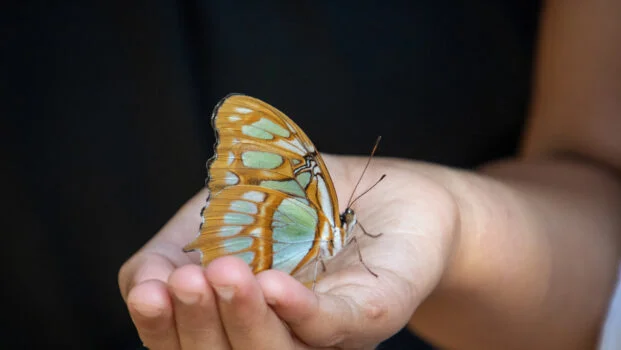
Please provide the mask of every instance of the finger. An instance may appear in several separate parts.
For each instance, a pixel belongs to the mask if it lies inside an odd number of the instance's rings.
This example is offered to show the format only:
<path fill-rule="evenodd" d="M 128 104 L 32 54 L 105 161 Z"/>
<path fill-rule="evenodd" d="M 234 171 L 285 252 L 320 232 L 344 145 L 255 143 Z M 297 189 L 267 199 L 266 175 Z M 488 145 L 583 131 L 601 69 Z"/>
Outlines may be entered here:
<path fill-rule="evenodd" d="M 391 326 L 393 322 L 388 317 L 387 307 L 379 302 L 380 298 L 367 298 L 362 287 L 345 283 L 342 289 L 332 291 L 328 294 L 312 292 L 290 276 L 280 271 L 268 271 L 260 276 L 259 281 L 266 300 L 277 315 L 290 326 L 292 331 L 303 341 L 309 345 L 321 347 L 334 346 L 349 348 L 371 347 L 390 336 L 385 330 L 392 328 L 382 325 L 387 324 Z M 401 327 L 397 326 L 396 331 Z"/>
<path fill-rule="evenodd" d="M 205 278 L 203 269 L 195 265 L 187 265 L 178 269 L 170 276 L 169 287 L 172 291 L 176 325 L 180 343 L 183 350 L 200 350 L 205 349 L 224 350 L 231 349 L 220 319 L 215 297 Z"/>
<path fill-rule="evenodd" d="M 139 336 L 146 347 L 151 350 L 180 350 L 173 314 L 172 304 L 168 293 L 166 284 L 157 280 L 150 280 L 139 284 L 130 290 L 127 299 L 128 308 L 132 319 L 137 329 Z"/>
<path fill-rule="evenodd" d="M 128 294 L 133 287 L 146 281 L 153 280 L 157 280 L 166 283 L 175 266 L 170 259 L 161 254 L 153 252 L 144 252 L 136 255 L 119 270 L 118 282 L 123 298 L 127 301 Z"/>
<path fill-rule="evenodd" d="M 212 262 L 206 269 L 206 275 L 207 279 L 216 292 L 220 314 L 229 340 L 233 349 L 279 349 L 286 350 L 295 348 L 295 344 L 289 331 L 266 303 L 257 280 L 245 262 L 240 259 L 232 257 L 223 257 Z"/>

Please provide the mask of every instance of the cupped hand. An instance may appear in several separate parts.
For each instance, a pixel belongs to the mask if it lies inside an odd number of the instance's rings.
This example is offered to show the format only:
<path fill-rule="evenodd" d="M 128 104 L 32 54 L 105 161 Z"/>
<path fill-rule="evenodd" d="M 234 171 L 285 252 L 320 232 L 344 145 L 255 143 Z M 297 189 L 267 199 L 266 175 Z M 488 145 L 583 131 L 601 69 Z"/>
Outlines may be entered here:
<path fill-rule="evenodd" d="M 119 287 L 143 343 L 151 350 L 246 349 L 311 349 L 372 348 L 405 326 L 415 309 L 440 282 L 449 263 L 458 234 L 458 209 L 446 186 L 454 175 L 453 170 L 397 159 L 374 158 L 357 192 L 364 190 L 383 174 L 387 175 L 385 180 L 359 200 L 354 206 L 358 219 L 370 233 L 384 233 L 376 239 L 365 235 L 359 230 L 355 231 L 363 261 L 378 277 L 368 272 L 361 263 L 356 245 L 352 244 L 326 264 L 327 271 L 317 283 L 314 293 L 288 274 L 273 270 L 265 271 L 255 276 L 242 260 L 232 257 L 219 258 L 205 268 L 198 266 L 198 256 L 182 252 L 182 247 L 196 236 L 207 192 L 202 191 L 184 205 L 156 236 L 123 265 L 119 273 Z M 344 208 L 366 162 L 366 157 L 326 156 L 323 157 L 330 171 L 338 193 L 340 208 Z"/>

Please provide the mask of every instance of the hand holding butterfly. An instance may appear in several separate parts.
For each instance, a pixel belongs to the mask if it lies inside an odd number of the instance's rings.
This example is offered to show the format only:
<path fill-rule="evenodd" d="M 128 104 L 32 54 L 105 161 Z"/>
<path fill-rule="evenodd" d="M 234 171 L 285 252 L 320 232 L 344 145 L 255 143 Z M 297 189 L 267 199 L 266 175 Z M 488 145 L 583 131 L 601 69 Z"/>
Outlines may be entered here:
<path fill-rule="evenodd" d="M 351 243 L 345 251 L 326 264 L 326 277 L 318 282 L 314 293 L 287 274 L 272 270 L 262 272 L 255 277 L 243 260 L 227 257 L 216 260 L 205 269 L 200 268 L 181 248 L 195 236 L 200 219 L 198 215 L 207 195 L 203 191 L 186 204 L 159 233 L 125 264 L 119 275 L 119 284 L 141 338 L 149 349 L 297 349 L 320 348 L 368 348 L 389 337 L 405 325 L 420 302 L 438 285 L 447 266 L 456 237 L 457 209 L 455 201 L 438 179 L 454 177 L 452 170 L 405 161 L 377 158 L 365 176 L 369 183 L 385 172 L 388 178 L 357 202 L 355 209 L 359 219 L 368 231 L 384 234 L 377 238 L 367 237 L 360 230 L 355 230 L 363 260 L 379 277 L 374 277 L 360 263 L 356 247 Z M 330 170 L 341 200 L 347 200 L 366 162 L 367 158 L 327 156 L 325 160 Z"/>
<path fill-rule="evenodd" d="M 614 220 L 621 192 L 617 180 L 593 166 L 572 161 L 503 162 L 484 170 L 489 176 L 403 160 L 376 158 L 368 173 L 369 182 L 386 172 L 388 178 L 355 204 L 358 216 L 367 230 L 384 234 L 374 239 L 357 232 L 364 261 L 379 277 L 374 277 L 360 263 L 353 244 L 327 264 L 327 276 L 318 282 L 315 294 L 288 275 L 271 269 L 254 276 L 242 260 L 226 257 L 214 261 L 205 269 L 198 267 L 194 256 L 182 252 L 182 247 L 195 236 L 206 194 L 201 192 L 180 209 L 167 225 L 123 266 L 118 277 L 121 291 L 143 342 L 152 350 L 227 349 L 307 349 L 370 348 L 408 324 L 438 345 L 495 348 L 585 348 L 594 341 L 614 281 L 620 222 Z M 367 158 L 326 156 L 326 160 L 342 202 L 348 198 Z"/>

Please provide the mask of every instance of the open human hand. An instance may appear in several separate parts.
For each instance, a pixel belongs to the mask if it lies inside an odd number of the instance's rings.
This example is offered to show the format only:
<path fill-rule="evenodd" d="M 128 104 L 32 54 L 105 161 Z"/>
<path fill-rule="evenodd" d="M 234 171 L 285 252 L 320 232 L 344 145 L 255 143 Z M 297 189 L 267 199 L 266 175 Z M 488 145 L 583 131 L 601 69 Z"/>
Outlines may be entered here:
<path fill-rule="evenodd" d="M 385 173 L 388 177 L 356 203 L 355 208 L 358 218 L 370 233 L 384 233 L 379 238 L 371 238 L 356 230 L 362 258 L 368 267 L 379 276 L 374 276 L 365 269 L 353 244 L 327 263 L 325 277 L 318 281 L 314 292 L 287 274 L 273 270 L 263 271 L 255 276 L 242 260 L 232 257 L 219 258 L 204 268 L 197 265 L 198 255 L 183 253 L 182 248 L 196 236 L 207 193 L 202 191 L 184 205 L 159 233 L 124 264 L 119 273 L 119 286 L 133 321 L 145 346 L 153 350 L 234 349 L 311 349 L 372 348 L 405 326 L 415 309 L 440 282 L 449 263 L 458 229 L 458 211 L 454 200 L 438 179 L 453 176 L 452 170 L 408 161 L 376 157 L 364 178 L 361 188 Z M 337 191 L 341 209 L 351 193 L 367 158 L 325 155 L 324 159 L 329 169 Z"/>

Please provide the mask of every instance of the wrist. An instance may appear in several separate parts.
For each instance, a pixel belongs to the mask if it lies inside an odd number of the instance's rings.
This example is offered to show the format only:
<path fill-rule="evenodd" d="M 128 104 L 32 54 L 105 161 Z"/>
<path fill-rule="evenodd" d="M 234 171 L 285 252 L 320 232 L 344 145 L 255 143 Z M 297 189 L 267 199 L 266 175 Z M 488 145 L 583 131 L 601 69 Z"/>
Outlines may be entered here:
<path fill-rule="evenodd" d="M 481 259 L 479 256 L 480 250 L 475 247 L 482 238 L 481 230 L 491 225 L 486 219 L 488 216 L 484 208 L 492 207 L 491 200 L 484 190 L 489 187 L 488 179 L 481 178 L 478 174 L 468 171 L 453 169 L 449 169 L 452 176 L 439 178 L 443 187 L 447 189 L 456 210 L 456 224 L 452 233 L 452 246 L 448 255 L 444 272 L 435 291 L 452 291 L 465 290 L 474 287 L 479 279 L 480 271 L 478 267 Z"/>
<path fill-rule="evenodd" d="M 474 253 L 471 248 L 472 235 L 477 231 L 471 228 L 480 225 L 475 220 L 480 214 L 480 202 L 489 200 L 483 198 L 484 193 L 479 182 L 484 181 L 476 174 L 471 172 L 429 163 L 409 162 L 413 166 L 406 171 L 409 183 L 415 183 L 413 194 L 402 189 L 399 193 L 409 198 L 417 198 L 423 202 L 425 212 L 429 213 L 425 221 L 435 224 L 431 227 L 425 228 L 424 235 L 428 235 L 435 239 L 440 235 L 437 245 L 441 247 L 439 254 L 434 259 L 426 260 L 431 262 L 435 261 L 436 266 L 426 266 L 425 269 L 441 269 L 438 279 L 429 285 L 432 289 L 425 292 L 430 293 L 440 289 L 453 288 L 462 288 L 473 265 Z"/>
<path fill-rule="evenodd" d="M 448 190 L 457 210 L 457 224 L 455 228 L 453 247 L 449 256 L 445 270 L 437 290 L 477 295 L 480 290 L 498 289 L 500 292 L 506 284 L 502 279 L 510 278 L 511 274 L 522 274 L 528 271 L 534 271 L 546 266 L 546 262 L 529 258 L 544 256 L 540 251 L 540 240 L 536 236 L 538 229 L 534 226 L 536 222 L 529 204 L 520 192 L 506 183 L 482 172 L 449 169 L 452 173 L 448 183 L 443 184 Z"/>

